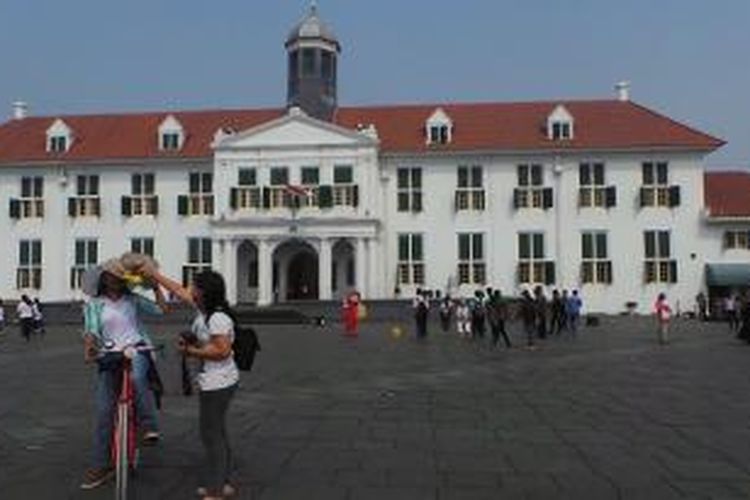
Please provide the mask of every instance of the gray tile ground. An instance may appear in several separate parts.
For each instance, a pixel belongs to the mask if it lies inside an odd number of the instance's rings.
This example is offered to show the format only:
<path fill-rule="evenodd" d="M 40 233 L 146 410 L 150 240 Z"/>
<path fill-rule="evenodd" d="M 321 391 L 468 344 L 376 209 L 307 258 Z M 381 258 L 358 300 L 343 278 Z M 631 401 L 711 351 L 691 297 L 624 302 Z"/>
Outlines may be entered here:
<path fill-rule="evenodd" d="M 673 344 L 667 348 L 657 347 L 649 320 L 610 317 L 599 328 L 585 328 L 578 340 L 549 339 L 538 352 L 496 350 L 434 331 L 428 341 L 420 345 L 410 338 L 394 340 L 389 334 L 392 324 L 369 324 L 358 341 L 342 340 L 335 331 L 301 327 L 261 327 L 263 348 L 254 372 L 246 377 L 231 412 L 230 427 L 236 454 L 236 477 L 242 499 L 432 499 L 593 499 L 750 498 L 750 347 L 734 341 L 723 326 L 684 321 L 675 325 Z M 87 494 L 76 489 L 90 449 L 92 373 L 81 361 L 75 330 L 52 327 L 47 337 L 25 346 L 10 327 L 0 339 L 0 499 L 110 499 L 111 486 Z M 196 435 L 197 401 L 176 395 L 179 379 L 175 354 L 162 363 L 162 374 L 170 391 L 163 413 L 164 442 L 157 448 L 146 450 L 135 482 L 137 499 L 187 499 L 197 484 L 201 449 Z M 162 338 L 177 328 L 165 325 Z"/>

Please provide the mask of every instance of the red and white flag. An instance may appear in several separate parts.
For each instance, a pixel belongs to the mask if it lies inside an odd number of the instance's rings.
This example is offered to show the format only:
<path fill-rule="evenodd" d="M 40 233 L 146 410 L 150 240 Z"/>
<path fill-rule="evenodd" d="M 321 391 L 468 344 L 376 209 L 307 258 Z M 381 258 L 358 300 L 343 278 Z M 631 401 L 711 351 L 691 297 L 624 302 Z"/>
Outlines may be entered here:
<path fill-rule="evenodd" d="M 306 197 L 309 193 L 307 189 L 301 186 L 287 185 L 286 184 L 285 189 L 288 194 L 292 196 L 297 196 Z"/>

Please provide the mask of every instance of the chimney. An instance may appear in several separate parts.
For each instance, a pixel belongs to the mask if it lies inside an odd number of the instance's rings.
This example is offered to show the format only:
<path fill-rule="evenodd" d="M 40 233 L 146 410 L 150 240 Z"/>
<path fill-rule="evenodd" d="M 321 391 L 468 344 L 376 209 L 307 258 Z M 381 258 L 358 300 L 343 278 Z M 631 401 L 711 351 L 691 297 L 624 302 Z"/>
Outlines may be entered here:
<path fill-rule="evenodd" d="M 14 120 L 22 120 L 28 116 L 28 103 L 21 101 L 16 101 L 12 103 L 13 117 Z"/>
<path fill-rule="evenodd" d="M 615 88 L 617 95 L 618 100 L 622 102 L 626 102 L 630 100 L 630 86 L 631 86 L 629 81 L 623 81 L 616 83 Z"/>

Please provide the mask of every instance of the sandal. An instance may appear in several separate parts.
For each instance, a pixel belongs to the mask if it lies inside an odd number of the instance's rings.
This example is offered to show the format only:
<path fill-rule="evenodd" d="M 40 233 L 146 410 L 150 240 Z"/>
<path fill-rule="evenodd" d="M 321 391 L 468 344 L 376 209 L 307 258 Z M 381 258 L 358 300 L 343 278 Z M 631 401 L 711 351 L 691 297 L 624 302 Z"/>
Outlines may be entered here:
<path fill-rule="evenodd" d="M 226 483 L 222 488 L 222 497 L 212 497 L 208 496 L 208 492 L 207 488 L 201 486 L 196 489 L 196 495 L 203 498 L 204 500 L 208 499 L 217 498 L 226 498 L 235 496 L 237 492 L 235 487 L 228 483 Z"/>

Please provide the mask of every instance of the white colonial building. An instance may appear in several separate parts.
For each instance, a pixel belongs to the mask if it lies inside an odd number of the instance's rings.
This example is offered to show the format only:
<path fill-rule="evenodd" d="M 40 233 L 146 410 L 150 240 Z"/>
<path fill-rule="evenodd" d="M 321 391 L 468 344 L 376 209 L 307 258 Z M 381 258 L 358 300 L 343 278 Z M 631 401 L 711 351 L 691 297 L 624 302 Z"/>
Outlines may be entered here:
<path fill-rule="evenodd" d="M 665 291 L 686 310 L 708 285 L 742 285 L 750 257 L 750 176 L 739 174 L 704 174 L 703 159 L 723 142 L 630 101 L 627 84 L 619 86 L 616 98 L 600 100 L 344 107 L 337 105 L 338 42 L 312 9 L 286 41 L 289 62 L 288 101 L 285 108 L 33 117 L 22 103 L 15 104 L 13 119 L 0 126 L 0 200 L 8 206 L 0 225 L 7 244 L 0 246 L 0 298 L 15 298 L 25 292 L 53 302 L 80 298 L 80 276 L 85 268 L 130 249 L 155 255 L 166 272 L 188 281 L 194 272 L 211 267 L 224 273 L 232 300 L 264 304 L 294 300 L 334 299 L 356 288 L 368 299 L 410 297 L 418 287 L 458 296 L 492 285 L 510 295 L 532 285 L 581 289 L 590 311 L 620 312 L 628 301 L 645 313 L 658 292 Z"/>

